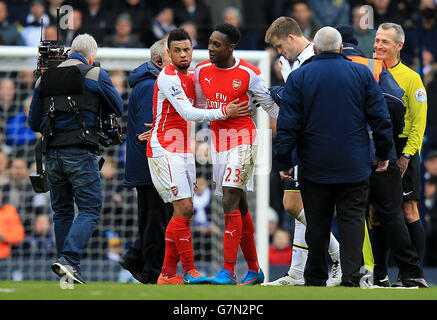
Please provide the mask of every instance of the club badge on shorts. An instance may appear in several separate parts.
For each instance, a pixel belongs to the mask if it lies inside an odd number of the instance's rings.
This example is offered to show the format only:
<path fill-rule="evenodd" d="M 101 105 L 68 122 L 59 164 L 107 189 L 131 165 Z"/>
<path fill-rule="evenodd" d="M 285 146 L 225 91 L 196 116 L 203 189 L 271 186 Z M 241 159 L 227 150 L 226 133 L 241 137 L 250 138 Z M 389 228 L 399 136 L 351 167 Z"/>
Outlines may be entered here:
<path fill-rule="evenodd" d="M 177 186 L 172 186 L 171 189 L 175 197 L 178 195 L 178 190 Z"/>
<path fill-rule="evenodd" d="M 241 86 L 242 85 L 242 81 L 238 79 L 234 79 L 232 83 L 232 86 L 234 90 L 238 90 Z"/>

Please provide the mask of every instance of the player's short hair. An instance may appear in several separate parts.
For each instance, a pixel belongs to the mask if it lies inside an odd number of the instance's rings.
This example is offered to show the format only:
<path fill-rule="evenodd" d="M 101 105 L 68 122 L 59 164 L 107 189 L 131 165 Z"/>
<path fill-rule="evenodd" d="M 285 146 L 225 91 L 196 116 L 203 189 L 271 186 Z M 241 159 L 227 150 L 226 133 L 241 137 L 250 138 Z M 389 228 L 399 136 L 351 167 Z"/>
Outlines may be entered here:
<path fill-rule="evenodd" d="M 392 29 L 392 27 L 395 31 L 395 41 L 398 43 L 404 43 L 405 41 L 405 34 L 402 27 L 398 24 L 394 23 L 381 23 L 383 24 L 379 25 L 378 30 L 381 29 L 385 30 Z"/>
<path fill-rule="evenodd" d="M 182 28 L 176 28 L 169 32 L 167 40 L 167 45 L 169 49 L 170 47 L 172 42 L 174 41 L 178 41 L 189 40 L 191 44 L 192 42 L 192 41 L 187 31 Z"/>
<path fill-rule="evenodd" d="M 297 22 L 293 18 L 284 16 L 278 18 L 271 24 L 266 33 L 265 38 L 265 43 L 272 43 L 274 38 L 282 39 L 286 38 L 290 34 L 300 37 L 303 36 L 302 31 Z"/>
<path fill-rule="evenodd" d="M 342 44 L 342 39 L 341 35 L 338 30 L 332 27 L 322 27 L 315 35 L 314 40 L 314 44 L 316 48 L 319 53 L 328 52 L 339 52 Z"/>
<path fill-rule="evenodd" d="M 77 53 L 81 55 L 86 58 L 89 58 L 93 56 L 96 56 L 98 47 L 96 42 L 94 38 L 90 35 L 85 33 L 86 34 L 81 34 L 75 37 L 72 43 L 71 48 L 71 53 Z"/>
<path fill-rule="evenodd" d="M 215 27 L 214 31 L 217 31 L 226 35 L 230 43 L 236 45 L 240 42 L 241 38 L 241 34 L 239 30 L 234 26 L 228 23 L 222 23 L 224 24 L 219 24 Z"/>

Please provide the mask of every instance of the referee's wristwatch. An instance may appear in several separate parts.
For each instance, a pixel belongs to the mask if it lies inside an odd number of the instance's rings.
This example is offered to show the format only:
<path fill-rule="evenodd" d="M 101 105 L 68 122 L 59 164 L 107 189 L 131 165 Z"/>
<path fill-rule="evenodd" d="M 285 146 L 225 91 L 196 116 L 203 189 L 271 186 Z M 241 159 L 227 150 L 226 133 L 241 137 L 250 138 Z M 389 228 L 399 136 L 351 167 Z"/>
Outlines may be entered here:
<path fill-rule="evenodd" d="M 402 156 L 409 160 L 412 158 L 412 155 L 407 153 L 403 153 Z"/>

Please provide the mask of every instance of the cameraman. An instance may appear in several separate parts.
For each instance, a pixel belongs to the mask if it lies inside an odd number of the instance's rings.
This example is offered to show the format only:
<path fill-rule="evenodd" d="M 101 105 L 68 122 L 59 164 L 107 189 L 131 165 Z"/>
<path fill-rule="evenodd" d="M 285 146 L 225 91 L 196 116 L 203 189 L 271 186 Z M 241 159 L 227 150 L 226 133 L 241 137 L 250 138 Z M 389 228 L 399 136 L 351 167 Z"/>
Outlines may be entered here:
<path fill-rule="evenodd" d="M 29 114 L 29 125 L 32 130 L 43 134 L 41 151 L 45 154 L 46 171 L 50 188 L 51 204 L 54 214 L 53 218 L 58 258 L 51 266 L 53 271 L 61 277 L 65 275 L 77 283 L 86 283 L 81 274 L 79 267 L 81 255 L 99 220 L 102 204 L 102 188 L 99 170 L 99 114 L 113 113 L 117 116 L 121 116 L 123 108 L 122 100 L 113 85 L 107 72 L 101 68 L 93 66 L 97 51 L 97 44 L 93 37 L 87 34 L 81 34 L 74 39 L 68 59 L 54 68 L 49 68 L 36 82 Z M 80 211 L 74 220 L 74 202 Z"/>

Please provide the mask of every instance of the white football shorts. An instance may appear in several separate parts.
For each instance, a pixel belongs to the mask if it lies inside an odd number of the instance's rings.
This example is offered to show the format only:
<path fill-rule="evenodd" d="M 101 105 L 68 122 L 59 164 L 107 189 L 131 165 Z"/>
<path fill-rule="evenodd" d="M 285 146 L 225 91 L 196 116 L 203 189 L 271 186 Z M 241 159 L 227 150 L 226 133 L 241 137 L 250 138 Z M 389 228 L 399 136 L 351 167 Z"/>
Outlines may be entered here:
<path fill-rule="evenodd" d="M 211 153 L 213 164 L 213 180 L 215 188 L 215 194 L 218 196 L 223 196 L 223 192 L 222 187 L 232 187 L 241 189 L 245 191 L 253 191 L 253 176 L 258 146 L 256 145 L 240 145 L 232 149 L 220 152 L 215 151 L 214 147 L 211 148 Z"/>
<path fill-rule="evenodd" d="M 196 177 L 195 162 L 193 154 L 185 153 L 168 153 L 164 155 L 152 158 L 148 158 L 148 162 L 152 180 L 155 188 L 165 203 L 187 198 L 192 198 L 196 181 Z"/>

